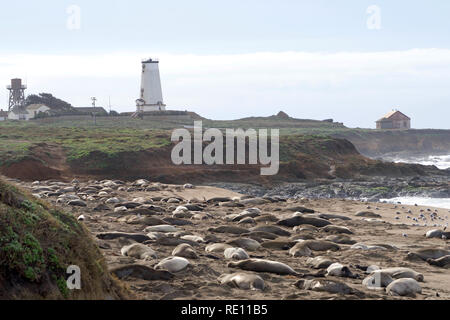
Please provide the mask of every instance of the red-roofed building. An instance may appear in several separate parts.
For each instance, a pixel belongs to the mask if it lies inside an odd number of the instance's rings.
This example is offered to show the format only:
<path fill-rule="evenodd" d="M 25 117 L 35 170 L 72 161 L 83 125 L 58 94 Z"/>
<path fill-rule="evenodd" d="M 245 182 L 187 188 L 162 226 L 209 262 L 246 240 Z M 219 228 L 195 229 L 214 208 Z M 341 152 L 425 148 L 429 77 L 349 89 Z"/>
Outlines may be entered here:
<path fill-rule="evenodd" d="M 411 127 L 411 119 L 407 116 L 401 112 L 397 110 L 393 110 L 377 121 L 376 124 L 377 129 L 410 129 Z"/>

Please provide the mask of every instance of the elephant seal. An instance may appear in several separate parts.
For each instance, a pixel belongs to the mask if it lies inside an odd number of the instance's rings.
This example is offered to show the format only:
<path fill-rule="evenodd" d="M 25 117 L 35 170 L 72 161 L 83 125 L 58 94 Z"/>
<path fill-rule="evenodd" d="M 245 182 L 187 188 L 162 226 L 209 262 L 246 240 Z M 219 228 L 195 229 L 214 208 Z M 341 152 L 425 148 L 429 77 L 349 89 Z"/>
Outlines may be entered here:
<path fill-rule="evenodd" d="M 143 244 L 139 243 L 135 243 L 127 246 L 125 246 L 121 249 L 121 253 L 123 256 L 127 256 L 132 257 L 138 259 L 142 259 L 149 260 L 155 258 L 156 260 L 157 256 L 157 255 L 155 251 L 149 247 Z"/>
<path fill-rule="evenodd" d="M 246 290 L 264 290 L 265 286 L 264 280 L 260 276 L 253 274 L 238 272 L 240 273 L 226 274 L 221 275 L 218 279 L 222 285 L 227 285 L 241 289 Z"/>
<path fill-rule="evenodd" d="M 266 214 L 259 216 L 253 219 L 257 222 L 277 222 L 280 220 L 277 217 L 271 214 Z"/>
<path fill-rule="evenodd" d="M 215 243 L 207 246 L 206 245 L 205 251 L 211 253 L 222 253 L 227 249 L 232 247 L 231 245 L 223 243 Z"/>
<path fill-rule="evenodd" d="M 249 259 L 240 261 L 228 263 L 228 267 L 233 268 L 238 268 L 244 270 L 250 271 L 261 272 L 273 273 L 281 275 L 297 275 L 299 274 L 289 266 L 285 264 L 280 262 L 262 259 Z"/>
<path fill-rule="evenodd" d="M 279 227 L 270 225 L 266 225 L 268 226 L 263 226 L 251 228 L 250 231 L 259 231 L 271 233 L 281 236 L 285 236 L 288 237 L 292 234 L 291 233 Z"/>
<path fill-rule="evenodd" d="M 355 276 L 351 271 L 348 266 L 345 266 L 339 263 L 333 263 L 327 268 L 327 272 L 326 276 L 346 277 L 351 278 L 356 278 L 356 274 Z"/>
<path fill-rule="evenodd" d="M 431 265 L 432 265 L 445 268 L 450 268 L 450 255 L 447 255 L 437 259 L 427 259 L 427 262 Z"/>
<path fill-rule="evenodd" d="M 226 259 L 240 260 L 244 260 L 249 258 L 249 256 L 245 250 L 241 248 L 228 248 L 224 250 L 224 255 Z"/>
<path fill-rule="evenodd" d="M 331 235 L 326 237 L 325 239 L 326 241 L 330 241 L 339 244 L 343 244 L 352 245 L 356 243 L 356 241 L 351 239 L 348 235 L 343 234 L 340 234 L 336 235 Z"/>
<path fill-rule="evenodd" d="M 420 285 L 415 279 L 407 278 L 401 278 L 403 279 L 399 279 L 392 282 L 387 286 L 386 291 L 389 295 L 396 296 L 409 296 L 414 297 L 417 293 L 421 293 L 422 289 Z"/>
<path fill-rule="evenodd" d="M 161 269 L 166 270 L 172 273 L 175 273 L 180 271 L 186 268 L 190 263 L 188 260 L 182 257 L 169 257 L 164 259 L 155 266 L 156 271 L 157 270 Z"/>
<path fill-rule="evenodd" d="M 245 250 L 254 251 L 260 248 L 262 246 L 261 245 L 258 241 L 248 238 L 238 238 L 227 242 L 227 244 L 245 249 Z"/>
<path fill-rule="evenodd" d="M 381 215 L 374 213 L 370 211 L 360 211 L 356 213 L 355 216 L 369 218 L 381 218 Z"/>
<path fill-rule="evenodd" d="M 409 252 L 407 256 L 407 259 L 412 260 L 416 259 L 420 259 L 426 261 L 428 260 L 426 259 L 438 259 L 444 256 L 449 255 L 450 255 L 450 250 L 445 249 L 441 248 L 423 248 L 425 249 L 421 249 L 414 252 Z"/>
<path fill-rule="evenodd" d="M 322 227 L 332 224 L 329 221 L 321 218 L 313 217 L 309 217 L 302 215 L 298 215 L 293 217 L 281 220 L 276 224 L 288 227 L 295 227 L 301 225 L 312 225 L 316 227 Z"/>
<path fill-rule="evenodd" d="M 193 248 L 193 247 L 188 244 L 179 244 L 172 252 L 172 256 L 184 257 L 185 258 L 196 259 L 199 257 L 198 256 Z"/>
<path fill-rule="evenodd" d="M 326 251 L 330 250 L 333 251 L 337 251 L 341 249 L 340 246 L 335 243 L 327 241 L 321 240 L 303 240 L 305 241 L 298 242 L 295 246 L 290 249 L 289 254 L 295 257 L 302 256 L 309 256 L 313 253 L 310 251 Z"/>
<path fill-rule="evenodd" d="M 309 290 L 321 292 L 326 292 L 334 294 L 351 294 L 355 293 L 355 290 L 344 283 L 338 281 L 330 280 L 310 280 L 302 279 L 293 284 L 298 288 L 304 290 Z"/>
<path fill-rule="evenodd" d="M 437 238 L 441 239 L 444 235 L 446 238 L 446 239 L 450 238 L 450 232 L 446 232 L 442 230 L 436 229 L 432 230 L 430 230 L 425 234 L 426 238 Z"/>
<path fill-rule="evenodd" d="M 167 233 L 180 231 L 177 228 L 171 225 L 157 225 L 155 226 L 149 226 L 144 229 L 144 232 L 150 233 L 151 232 L 156 232 Z"/>
<path fill-rule="evenodd" d="M 149 281 L 156 280 L 168 280 L 173 279 L 174 275 L 167 271 L 163 270 L 156 270 L 151 268 L 144 265 L 134 264 L 132 265 L 126 265 L 111 269 L 110 272 L 116 276 L 121 279 L 128 277 L 132 277 Z"/>
<path fill-rule="evenodd" d="M 333 264 L 333 261 L 325 257 L 322 256 L 318 256 L 313 258 L 308 258 L 306 262 L 307 265 L 315 269 L 325 269 L 329 267 L 329 266 Z"/>
<path fill-rule="evenodd" d="M 376 290 L 382 289 L 386 287 L 392 282 L 395 280 L 387 273 L 381 272 L 379 271 L 381 270 L 376 270 L 369 275 L 364 279 L 362 283 L 366 288 Z"/>
<path fill-rule="evenodd" d="M 319 230 L 329 233 L 340 234 L 353 234 L 353 233 L 349 228 L 341 226 L 332 225 L 328 225 L 324 227 Z"/>
<path fill-rule="evenodd" d="M 205 241 L 202 237 L 194 235 L 184 235 L 180 237 L 182 239 L 192 241 L 199 243 L 204 243 Z"/>
<path fill-rule="evenodd" d="M 334 219 L 347 221 L 349 220 L 353 220 L 350 218 L 345 216 L 333 214 L 320 213 L 320 214 L 316 215 L 320 218 L 328 220 Z"/>
<path fill-rule="evenodd" d="M 252 231 L 252 232 L 245 234 L 241 235 L 257 240 L 258 239 L 263 239 L 274 240 L 278 238 L 279 236 L 273 233 L 266 232 L 260 231 Z"/>
<path fill-rule="evenodd" d="M 392 268 L 388 268 L 379 270 L 379 272 L 382 272 L 390 275 L 393 279 L 410 278 L 414 279 L 417 281 L 423 282 L 424 280 L 424 276 L 420 273 L 417 272 L 412 269 L 403 267 L 394 267 Z"/>
<path fill-rule="evenodd" d="M 240 235 L 241 234 L 248 233 L 249 231 L 249 230 L 242 228 L 234 226 L 220 226 L 216 228 L 209 228 L 208 231 L 218 233 L 225 233 L 236 234 Z"/>
<path fill-rule="evenodd" d="M 296 243 L 295 241 L 291 241 L 275 240 L 270 240 L 262 243 L 262 247 L 267 249 L 282 250 L 288 250 L 293 247 Z"/>

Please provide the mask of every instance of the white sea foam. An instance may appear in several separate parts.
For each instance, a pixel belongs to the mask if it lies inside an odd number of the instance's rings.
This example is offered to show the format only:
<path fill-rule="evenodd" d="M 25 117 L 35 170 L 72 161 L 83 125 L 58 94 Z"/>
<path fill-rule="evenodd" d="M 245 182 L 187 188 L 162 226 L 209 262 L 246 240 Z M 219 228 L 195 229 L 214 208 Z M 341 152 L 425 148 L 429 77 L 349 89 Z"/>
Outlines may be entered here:
<path fill-rule="evenodd" d="M 425 157 L 407 158 L 409 159 L 396 158 L 391 161 L 393 161 L 397 163 L 401 162 L 404 163 L 413 163 L 425 165 L 434 165 L 440 169 L 446 169 L 450 168 L 450 155 L 430 155 Z"/>
<path fill-rule="evenodd" d="M 400 202 L 403 204 L 409 205 L 413 205 L 417 204 L 417 205 L 434 207 L 441 208 L 450 209 L 450 198 L 435 198 L 413 197 L 396 197 L 398 198 L 386 199 L 380 199 L 381 202 L 386 201 L 390 203 L 395 203 Z"/>

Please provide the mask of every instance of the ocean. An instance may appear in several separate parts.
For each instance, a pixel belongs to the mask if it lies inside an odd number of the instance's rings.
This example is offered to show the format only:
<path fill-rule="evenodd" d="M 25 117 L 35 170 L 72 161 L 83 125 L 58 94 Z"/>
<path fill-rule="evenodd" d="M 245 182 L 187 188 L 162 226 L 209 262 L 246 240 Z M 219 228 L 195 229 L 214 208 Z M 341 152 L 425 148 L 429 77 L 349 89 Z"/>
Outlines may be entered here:
<path fill-rule="evenodd" d="M 415 204 L 419 205 L 450 209 L 450 198 L 432 198 L 410 197 L 397 197 L 399 198 L 385 199 L 380 200 L 385 201 L 393 203 L 401 202 L 402 204 L 411 205 Z M 403 159 L 399 158 L 391 160 L 395 162 L 411 163 L 415 163 L 425 165 L 434 165 L 440 169 L 446 169 L 450 168 L 450 155 L 429 155 L 431 156 Z"/>

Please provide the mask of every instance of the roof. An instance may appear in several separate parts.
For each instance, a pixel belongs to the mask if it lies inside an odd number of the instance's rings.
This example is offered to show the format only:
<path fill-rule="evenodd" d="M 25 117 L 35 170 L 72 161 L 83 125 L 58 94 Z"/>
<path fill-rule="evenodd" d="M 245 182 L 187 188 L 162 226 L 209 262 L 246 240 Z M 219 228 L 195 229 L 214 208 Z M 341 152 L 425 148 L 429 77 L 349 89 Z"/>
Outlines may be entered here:
<path fill-rule="evenodd" d="M 390 120 L 393 116 L 399 114 L 405 117 L 410 120 L 411 120 L 410 118 L 401 112 L 397 110 L 393 110 L 391 111 L 381 118 L 382 119 L 377 120 L 377 122 L 381 122 Z"/>
<path fill-rule="evenodd" d="M 50 109 L 49 107 L 43 104 L 32 104 L 30 105 L 29 105 L 25 108 L 29 111 L 35 111 L 42 107 L 46 107 L 46 108 Z"/>
<path fill-rule="evenodd" d="M 77 111 L 85 113 L 94 113 L 92 112 L 101 113 L 107 113 L 107 111 L 102 107 L 75 107 L 77 108 L 73 108 Z"/>

